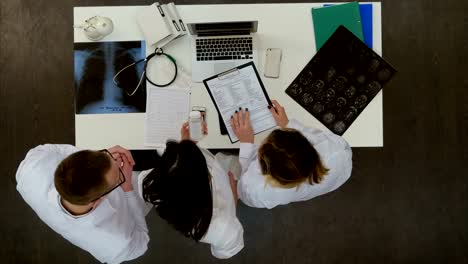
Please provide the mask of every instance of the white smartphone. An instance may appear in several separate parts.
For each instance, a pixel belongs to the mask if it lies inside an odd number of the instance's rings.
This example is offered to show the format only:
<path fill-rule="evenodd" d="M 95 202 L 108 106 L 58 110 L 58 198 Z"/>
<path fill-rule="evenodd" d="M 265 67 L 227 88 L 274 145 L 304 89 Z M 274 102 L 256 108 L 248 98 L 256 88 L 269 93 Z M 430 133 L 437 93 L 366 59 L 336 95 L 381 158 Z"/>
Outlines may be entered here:
<path fill-rule="evenodd" d="M 281 59 L 282 61 L 282 50 L 279 48 L 268 48 L 266 51 L 266 56 L 264 72 L 264 76 L 270 78 L 279 78 Z"/>

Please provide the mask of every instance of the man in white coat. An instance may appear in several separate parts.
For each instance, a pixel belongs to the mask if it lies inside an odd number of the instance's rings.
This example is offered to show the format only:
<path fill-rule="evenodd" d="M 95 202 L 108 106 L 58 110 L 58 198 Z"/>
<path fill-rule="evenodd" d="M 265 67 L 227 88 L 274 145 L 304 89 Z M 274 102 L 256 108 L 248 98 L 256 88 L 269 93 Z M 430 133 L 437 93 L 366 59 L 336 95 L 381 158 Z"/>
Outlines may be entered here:
<path fill-rule="evenodd" d="M 149 209 L 142 199 L 137 195 L 132 180 L 136 183 L 136 175 L 132 178 L 132 168 L 135 163 L 130 152 L 119 146 L 100 151 L 82 150 L 70 145 L 54 145 L 48 144 L 39 146 L 29 151 L 19 166 L 16 176 L 17 184 L 17 189 L 23 198 L 47 225 L 75 245 L 87 251 L 100 261 L 104 263 L 118 263 L 139 257 L 146 251 L 149 239 L 145 216 Z"/>

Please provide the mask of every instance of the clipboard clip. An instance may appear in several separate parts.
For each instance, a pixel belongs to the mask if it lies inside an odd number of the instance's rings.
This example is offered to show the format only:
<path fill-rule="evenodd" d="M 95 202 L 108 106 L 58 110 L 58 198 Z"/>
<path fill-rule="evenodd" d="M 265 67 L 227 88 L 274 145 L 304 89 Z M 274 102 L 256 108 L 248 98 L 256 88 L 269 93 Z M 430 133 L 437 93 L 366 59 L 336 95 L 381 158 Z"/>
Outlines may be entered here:
<path fill-rule="evenodd" d="M 238 68 L 234 68 L 218 75 L 217 78 L 221 80 L 227 75 L 237 72 L 238 74 L 239 70 Z"/>

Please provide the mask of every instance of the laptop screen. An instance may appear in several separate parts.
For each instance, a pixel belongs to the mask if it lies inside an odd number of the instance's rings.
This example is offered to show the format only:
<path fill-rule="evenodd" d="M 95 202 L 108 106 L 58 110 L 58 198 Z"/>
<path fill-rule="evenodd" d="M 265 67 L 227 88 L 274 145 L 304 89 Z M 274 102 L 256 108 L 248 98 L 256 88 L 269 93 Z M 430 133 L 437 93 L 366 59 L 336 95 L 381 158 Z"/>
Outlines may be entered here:
<path fill-rule="evenodd" d="M 239 21 L 237 22 L 223 22 L 203 23 L 199 23 L 187 24 L 189 30 L 192 35 L 205 36 L 212 36 L 235 35 L 247 35 L 251 33 L 256 32 L 257 30 L 258 21 Z"/>

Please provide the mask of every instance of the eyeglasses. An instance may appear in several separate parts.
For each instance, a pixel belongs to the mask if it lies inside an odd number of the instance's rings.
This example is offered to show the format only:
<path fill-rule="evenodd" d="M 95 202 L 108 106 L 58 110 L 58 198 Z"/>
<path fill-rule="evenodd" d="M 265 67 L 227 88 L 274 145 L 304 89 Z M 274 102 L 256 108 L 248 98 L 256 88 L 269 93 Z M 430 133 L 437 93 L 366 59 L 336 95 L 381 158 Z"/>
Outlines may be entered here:
<path fill-rule="evenodd" d="M 109 190 L 104 193 L 97 198 L 93 200 L 93 202 L 98 200 L 111 192 L 123 184 L 126 180 L 123 172 L 120 168 L 120 165 L 119 167 L 119 181 L 117 185 L 113 187 Z M 100 152 L 103 152 L 108 154 L 113 161 L 117 162 L 117 161 L 107 149 L 102 149 L 104 150 L 100 150 Z"/>

